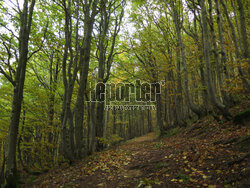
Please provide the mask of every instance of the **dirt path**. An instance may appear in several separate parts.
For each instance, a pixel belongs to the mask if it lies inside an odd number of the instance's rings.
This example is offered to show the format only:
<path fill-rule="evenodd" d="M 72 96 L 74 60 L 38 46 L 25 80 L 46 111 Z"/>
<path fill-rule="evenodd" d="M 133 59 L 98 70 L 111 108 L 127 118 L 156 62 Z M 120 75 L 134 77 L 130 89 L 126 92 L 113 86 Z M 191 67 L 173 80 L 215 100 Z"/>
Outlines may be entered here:
<path fill-rule="evenodd" d="M 143 165 L 147 166 L 147 162 L 150 165 L 156 163 L 152 160 L 154 160 L 153 155 L 158 153 L 154 150 L 159 148 L 153 146 L 158 143 L 155 133 L 151 133 L 128 141 L 124 144 L 116 147 L 110 150 L 98 153 L 96 153 L 92 156 L 85 160 L 77 163 L 72 166 L 57 169 L 41 177 L 36 181 L 36 185 L 33 187 L 42 187 L 46 186 L 57 187 L 94 187 L 137 187 L 141 183 L 140 180 L 143 180 L 144 172 Z"/>
<path fill-rule="evenodd" d="M 179 187 L 207 187 L 211 188 L 218 187 L 244 187 L 249 185 L 250 170 L 249 165 L 249 138 L 250 132 L 248 126 L 238 127 L 230 125 L 230 122 L 220 125 L 208 119 L 194 125 L 186 129 L 178 129 L 171 133 L 168 138 L 157 140 L 155 134 L 151 133 L 144 136 L 133 139 L 120 146 L 115 147 L 109 150 L 93 154 L 83 161 L 78 162 L 71 166 L 62 166 L 46 174 L 41 176 L 35 182 L 25 187 L 81 187 L 85 188 L 102 187 L 112 188 L 121 187 L 166 187 L 170 188 Z M 246 138 L 247 147 L 242 149 L 238 149 L 239 138 Z"/>
<path fill-rule="evenodd" d="M 143 136 L 132 139 L 128 141 L 127 140 L 127 144 L 133 143 L 131 144 L 136 143 L 147 141 L 154 141 L 156 138 L 156 134 L 154 133 L 150 133 L 148 134 L 147 134 Z"/>

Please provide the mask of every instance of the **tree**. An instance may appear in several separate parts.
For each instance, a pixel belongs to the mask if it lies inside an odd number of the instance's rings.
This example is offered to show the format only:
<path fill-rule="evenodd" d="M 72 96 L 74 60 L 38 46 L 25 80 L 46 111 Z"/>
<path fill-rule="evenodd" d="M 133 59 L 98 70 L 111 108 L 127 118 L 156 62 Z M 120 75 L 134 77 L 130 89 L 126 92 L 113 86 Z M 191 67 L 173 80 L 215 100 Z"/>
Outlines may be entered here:
<path fill-rule="evenodd" d="M 242 37 L 241 41 L 242 41 L 244 49 L 243 53 L 243 57 L 247 59 L 248 59 L 249 56 L 248 51 L 248 40 L 246 28 L 245 15 L 244 8 L 242 0 L 237 0 L 238 8 L 240 16 L 241 35 Z"/>
<path fill-rule="evenodd" d="M 110 75 L 110 71 L 113 61 L 115 55 L 117 55 L 117 52 L 115 52 L 115 47 L 120 29 L 120 27 L 124 12 L 123 7 L 125 3 L 124 1 L 113 1 L 113 0 L 105 2 L 106 1 L 101 0 L 100 5 L 100 18 L 98 30 L 99 31 L 98 35 L 97 44 L 98 50 L 97 48 L 98 70 L 98 82 L 106 84 L 109 79 Z M 99 140 L 103 137 L 104 129 L 104 101 L 99 100 L 100 98 L 100 93 L 105 93 L 105 84 L 104 87 L 101 87 L 96 94 L 96 98 L 98 102 L 97 104 L 95 132 L 96 136 Z M 103 149 L 103 144 L 97 140 L 96 148 L 98 152 Z M 114 17 L 111 15 L 114 14 Z"/>
<path fill-rule="evenodd" d="M 83 141 L 83 125 L 84 103 L 84 93 L 87 85 L 87 81 L 89 69 L 90 55 L 92 36 L 93 26 L 97 12 L 97 7 L 99 0 L 89 1 L 85 0 L 84 13 L 84 36 L 82 46 L 80 49 L 80 56 L 79 61 L 80 71 L 80 75 L 79 88 L 78 90 L 76 103 L 74 111 L 75 115 L 75 129 L 76 151 L 76 157 L 78 158 L 82 157 Z"/>
<path fill-rule="evenodd" d="M 238 71 L 241 79 L 244 85 L 246 90 L 249 91 L 250 89 L 249 83 L 248 82 L 244 75 L 242 68 L 240 64 L 240 60 L 239 62 L 240 56 L 239 46 L 236 36 L 235 27 L 234 27 L 232 22 L 229 16 L 229 14 L 226 6 L 223 0 L 220 0 L 220 2 L 223 7 L 225 16 L 226 16 L 230 29 L 231 29 L 232 37 L 235 49 L 236 61 L 237 61 L 239 65 L 238 67 Z M 240 28 L 242 29 L 244 30 L 244 28 Z M 243 14 L 241 17 L 243 16 L 244 18 Z M 242 27 L 244 27 L 243 24 Z M 248 39 L 246 38 L 245 38 L 246 40 Z M 246 50 L 246 48 L 243 49 Z M 244 20 L 243 18 L 242 21 Z M 242 32 L 244 33 L 244 31 Z"/>
<path fill-rule="evenodd" d="M 204 57 L 206 65 L 207 84 L 208 88 L 209 97 L 212 104 L 221 111 L 225 118 L 230 119 L 231 117 L 230 113 L 228 111 L 227 107 L 220 102 L 216 97 L 214 85 L 212 81 L 211 73 L 211 69 L 210 54 L 211 49 L 209 36 L 207 22 L 207 16 L 206 7 L 204 1 L 204 0 L 201 1 L 202 20 L 203 31 L 204 39 Z"/>
<path fill-rule="evenodd" d="M 6 156 L 6 170 L 5 175 L 8 187 L 12 187 L 16 186 L 17 173 L 16 164 L 16 150 L 18 131 L 19 124 L 20 118 L 21 108 L 23 97 L 23 90 L 25 78 L 26 68 L 27 63 L 28 59 L 28 53 L 29 37 L 31 29 L 33 12 L 35 3 L 35 0 L 33 0 L 29 4 L 28 0 L 24 0 L 23 6 L 23 10 L 19 12 L 20 18 L 20 25 L 18 49 L 19 54 L 15 76 L 14 80 L 10 79 L 14 87 L 12 105 L 12 112 L 7 141 Z"/>
<path fill-rule="evenodd" d="M 179 18 L 181 16 L 177 15 L 177 13 L 176 8 L 173 0 L 171 0 L 170 3 L 173 14 L 173 20 L 175 25 L 176 33 L 177 31 L 178 44 L 177 46 L 181 48 L 181 53 L 182 61 L 184 76 L 184 91 L 187 102 L 192 111 L 198 115 L 200 117 L 204 116 L 204 114 L 203 110 L 192 102 L 189 94 L 188 83 L 187 69 L 186 62 L 185 50 L 181 34 L 181 30 L 182 26 L 179 24 L 181 24 Z"/>

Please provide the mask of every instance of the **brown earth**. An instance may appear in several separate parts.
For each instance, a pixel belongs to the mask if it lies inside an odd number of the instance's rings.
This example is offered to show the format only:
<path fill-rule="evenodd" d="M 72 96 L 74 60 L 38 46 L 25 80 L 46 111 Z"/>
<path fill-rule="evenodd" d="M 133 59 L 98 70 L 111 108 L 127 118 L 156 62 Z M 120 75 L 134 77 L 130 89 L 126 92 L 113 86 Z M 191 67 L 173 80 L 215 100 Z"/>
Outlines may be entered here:
<path fill-rule="evenodd" d="M 103 187 L 111 188 L 120 187 L 207 187 L 211 188 L 216 187 L 250 187 L 250 152 L 249 154 L 250 134 L 249 123 L 247 122 L 242 125 L 235 125 L 230 121 L 219 124 L 211 117 L 207 117 L 186 128 L 177 128 L 170 130 L 166 138 L 156 139 L 156 135 L 153 133 L 128 141 L 124 144 L 102 152 L 96 153 L 84 160 L 77 162 L 70 166 L 63 166 L 38 177 L 34 182 L 25 184 L 25 187 L 85 187 L 83 188 Z M 241 107 L 237 107 L 232 110 L 233 114 L 239 111 Z M 245 105 L 249 106 L 249 103 Z"/>

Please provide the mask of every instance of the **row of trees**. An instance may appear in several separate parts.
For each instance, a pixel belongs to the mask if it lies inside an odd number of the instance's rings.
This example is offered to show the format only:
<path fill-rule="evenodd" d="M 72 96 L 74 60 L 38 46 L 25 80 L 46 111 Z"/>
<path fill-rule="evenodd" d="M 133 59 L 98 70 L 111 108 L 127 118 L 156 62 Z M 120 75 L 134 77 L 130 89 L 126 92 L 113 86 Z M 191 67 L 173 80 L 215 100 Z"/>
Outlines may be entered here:
<path fill-rule="evenodd" d="M 24 0 L 22 6 L 20 1 L 14 2 L 2 1 L 0 5 L 1 44 L 0 49 L 0 145 L 1 181 L 14 186 L 18 177 L 17 169 L 30 173 L 46 170 L 64 160 L 71 162 L 102 149 L 123 139 L 129 139 L 153 131 L 153 124 L 157 125 L 162 136 L 169 127 L 184 126 L 191 120 L 201 118 L 211 112 L 218 121 L 221 114 L 226 119 L 232 119 L 228 108 L 246 97 L 249 92 L 249 74 L 247 24 L 246 25 L 247 2 L 240 0 L 235 1 L 215 0 L 148 0 L 127 1 L 128 15 L 124 14 L 125 0 L 59 0 L 54 1 Z M 110 83 L 133 83 L 138 79 L 150 83 L 154 83 L 164 81 L 165 85 L 156 85 L 155 91 L 161 91 L 161 95 L 156 95 L 156 111 L 147 110 L 117 110 L 105 111 L 105 103 L 99 102 L 89 102 L 89 91 L 95 82 Z M 100 98 L 106 87 L 101 87 L 96 94 L 95 98 Z M 133 24 L 133 30 L 125 32 L 127 25 Z"/>
<path fill-rule="evenodd" d="M 220 120 L 219 116 L 223 115 L 224 119 L 229 120 L 232 118 L 228 108 L 240 101 L 242 97 L 245 98 L 249 92 L 249 70 L 246 17 L 247 11 L 247 2 L 239 0 L 236 1 L 212 0 L 204 1 L 188 0 L 184 1 L 176 0 L 167 0 L 165 1 L 140 1 L 132 6 L 131 18 L 137 30 L 132 37 L 133 39 L 128 44 L 131 48 L 130 52 L 136 57 L 137 65 L 140 69 L 140 74 L 136 75 L 142 79 L 148 79 L 154 82 L 162 80 L 166 80 L 165 91 L 157 99 L 157 124 L 163 135 L 167 127 L 186 125 L 189 119 L 196 114 L 200 118 L 210 113 L 218 120 Z M 135 57 L 127 57 L 131 59 Z M 143 75 L 148 75 L 147 78 Z"/>

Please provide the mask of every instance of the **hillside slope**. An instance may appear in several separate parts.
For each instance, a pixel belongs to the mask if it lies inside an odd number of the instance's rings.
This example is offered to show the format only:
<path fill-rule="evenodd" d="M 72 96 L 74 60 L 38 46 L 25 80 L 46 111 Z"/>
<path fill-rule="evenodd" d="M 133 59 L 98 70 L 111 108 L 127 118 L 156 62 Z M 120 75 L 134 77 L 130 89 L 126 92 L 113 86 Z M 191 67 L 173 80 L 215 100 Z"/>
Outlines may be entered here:
<path fill-rule="evenodd" d="M 220 124 L 214 121 L 212 117 L 207 117 L 186 128 L 177 128 L 170 130 L 166 138 L 156 139 L 156 135 L 153 133 L 131 140 L 120 146 L 115 147 L 109 150 L 97 153 L 89 157 L 70 166 L 63 166 L 53 170 L 48 173 L 38 177 L 34 182 L 25 184 L 25 187 L 44 187 L 48 186 L 55 187 L 135 187 L 207 187 L 250 187 L 250 169 L 249 165 L 250 159 L 250 134 L 249 123 L 245 121 L 242 125 L 234 125 L 232 121 Z M 250 106 L 248 102 L 245 107 L 239 106 L 231 110 L 235 114 L 244 108 L 246 109 Z"/>

